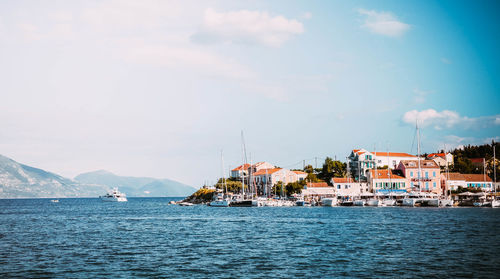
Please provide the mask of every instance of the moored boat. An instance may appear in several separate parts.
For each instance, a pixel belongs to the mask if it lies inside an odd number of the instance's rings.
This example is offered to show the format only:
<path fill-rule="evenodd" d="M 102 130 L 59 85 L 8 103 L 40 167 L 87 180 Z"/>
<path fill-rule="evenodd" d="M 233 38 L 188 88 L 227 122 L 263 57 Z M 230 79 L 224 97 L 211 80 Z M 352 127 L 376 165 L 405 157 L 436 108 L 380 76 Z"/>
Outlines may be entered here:
<path fill-rule="evenodd" d="M 102 201 L 111 202 L 126 202 L 127 200 L 126 195 L 123 193 L 119 192 L 117 188 L 114 188 L 105 195 L 104 196 L 100 196 L 100 198 Z"/>

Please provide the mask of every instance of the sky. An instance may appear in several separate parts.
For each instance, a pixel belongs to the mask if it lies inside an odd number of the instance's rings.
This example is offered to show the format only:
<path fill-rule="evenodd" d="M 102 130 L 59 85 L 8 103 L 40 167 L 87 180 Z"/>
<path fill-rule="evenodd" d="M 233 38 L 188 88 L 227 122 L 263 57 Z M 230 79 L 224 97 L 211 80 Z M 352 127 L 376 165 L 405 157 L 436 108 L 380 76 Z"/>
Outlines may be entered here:
<path fill-rule="evenodd" d="M 500 19 L 496 14 L 500 7 L 499 1 L 140 1 L 18 1 L 0 1 L 0 153 L 22 163 L 57 173 L 71 178 L 81 173 L 103 169 L 119 175 L 169 178 L 194 186 L 211 183 L 221 176 L 221 150 L 223 154 L 225 172 L 242 163 L 241 134 L 243 130 L 248 160 L 270 162 L 281 167 L 301 169 L 303 162 L 320 166 L 326 155 L 344 161 L 352 149 L 416 153 L 415 122 L 420 125 L 422 153 L 500 140 Z"/>

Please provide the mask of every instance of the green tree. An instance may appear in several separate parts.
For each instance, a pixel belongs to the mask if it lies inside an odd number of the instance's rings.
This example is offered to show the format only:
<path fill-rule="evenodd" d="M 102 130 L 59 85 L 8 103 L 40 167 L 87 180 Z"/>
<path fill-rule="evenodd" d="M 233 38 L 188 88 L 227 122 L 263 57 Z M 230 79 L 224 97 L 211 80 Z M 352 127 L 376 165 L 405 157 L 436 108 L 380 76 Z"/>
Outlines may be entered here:
<path fill-rule="evenodd" d="M 241 192 L 242 185 L 241 181 L 226 179 L 227 188 L 228 192 L 238 193 Z M 216 184 L 214 186 L 218 189 L 225 191 L 225 187 L 222 178 L 220 178 Z"/>
<path fill-rule="evenodd" d="M 341 161 L 336 161 L 329 157 L 327 157 L 319 174 L 318 175 L 319 178 L 325 181 L 330 184 L 331 180 L 331 178 L 336 177 L 344 177 L 346 174 L 346 170 L 347 166 L 346 163 L 340 162 Z"/>
<path fill-rule="evenodd" d="M 288 183 L 285 187 L 286 195 L 289 196 L 295 194 L 300 194 L 304 188 L 304 187 L 306 184 L 306 182 L 304 181 L 300 181 L 298 182 L 294 182 Z"/>

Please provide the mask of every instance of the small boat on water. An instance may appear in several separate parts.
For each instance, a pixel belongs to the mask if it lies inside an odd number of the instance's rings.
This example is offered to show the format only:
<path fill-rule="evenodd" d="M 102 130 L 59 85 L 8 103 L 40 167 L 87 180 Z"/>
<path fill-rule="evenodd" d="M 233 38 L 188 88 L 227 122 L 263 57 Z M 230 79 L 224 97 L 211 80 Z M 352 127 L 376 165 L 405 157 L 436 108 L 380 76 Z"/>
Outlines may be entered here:
<path fill-rule="evenodd" d="M 180 206 L 194 206 L 194 204 L 189 202 L 181 202 L 177 204 Z"/>
<path fill-rule="evenodd" d="M 365 204 L 367 206 L 372 206 L 376 207 L 379 206 L 379 200 L 375 198 L 371 198 L 373 199 L 368 199 Z"/>
<path fill-rule="evenodd" d="M 216 207 L 229 207 L 230 203 L 231 203 L 229 199 L 224 197 L 225 196 L 221 193 L 217 195 L 216 199 L 211 201 L 209 204 L 209 206 Z"/>
<path fill-rule="evenodd" d="M 308 202 L 303 200 L 299 200 L 297 201 L 296 202 L 296 206 L 310 206 L 312 205 Z"/>
<path fill-rule="evenodd" d="M 54 199 L 50 201 L 53 203 L 57 203 L 60 201 L 58 199 Z"/>
<path fill-rule="evenodd" d="M 101 200 L 107 202 L 126 202 L 127 200 L 126 195 L 123 193 L 119 192 L 117 188 L 114 188 L 114 189 L 110 191 L 105 195 L 100 197 Z"/>
<path fill-rule="evenodd" d="M 321 200 L 321 204 L 326 207 L 332 207 L 337 205 L 337 199 L 335 198 L 324 198 Z"/>
<path fill-rule="evenodd" d="M 353 206 L 363 206 L 365 205 L 365 201 L 361 199 L 357 200 L 355 200 L 351 202 Z"/>

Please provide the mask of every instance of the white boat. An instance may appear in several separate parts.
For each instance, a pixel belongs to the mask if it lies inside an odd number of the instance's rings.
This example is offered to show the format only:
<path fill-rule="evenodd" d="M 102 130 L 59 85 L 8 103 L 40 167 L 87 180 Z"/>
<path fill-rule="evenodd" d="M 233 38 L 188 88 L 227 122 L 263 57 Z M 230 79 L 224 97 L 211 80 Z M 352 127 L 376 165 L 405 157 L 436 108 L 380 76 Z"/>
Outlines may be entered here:
<path fill-rule="evenodd" d="M 216 199 L 210 202 L 209 205 L 215 207 L 229 207 L 230 203 L 230 202 L 229 198 L 226 197 L 225 199 L 224 194 L 220 193 L 221 194 L 218 194 Z"/>
<path fill-rule="evenodd" d="M 382 201 L 382 205 L 385 206 L 396 206 L 396 200 L 394 199 L 388 198 L 390 199 L 385 199 Z"/>
<path fill-rule="evenodd" d="M 375 207 L 379 206 L 379 200 L 374 198 L 375 199 L 368 199 L 365 204 L 367 206 L 375 206 Z"/>
<path fill-rule="evenodd" d="M 321 200 L 321 204 L 324 206 L 328 207 L 332 207 L 337 205 L 337 199 L 335 198 L 324 198 Z"/>
<path fill-rule="evenodd" d="M 414 207 L 418 199 L 417 198 L 413 198 L 407 197 L 409 198 L 404 198 L 402 202 L 402 204 L 403 206 Z"/>
<path fill-rule="evenodd" d="M 57 203 L 60 201 L 56 199 L 55 199 L 50 201 L 53 203 Z"/>
<path fill-rule="evenodd" d="M 177 204 L 180 206 L 192 206 L 195 204 L 188 202 L 181 202 Z"/>
<path fill-rule="evenodd" d="M 127 200 L 126 195 L 123 193 L 119 192 L 117 188 L 115 188 L 109 192 L 105 195 L 104 196 L 100 196 L 100 198 L 102 201 L 111 202 L 126 202 Z"/>
<path fill-rule="evenodd" d="M 352 204 L 354 206 L 363 206 L 365 205 L 365 201 L 360 199 L 361 200 L 354 200 Z"/>
<path fill-rule="evenodd" d="M 491 207 L 495 208 L 496 207 L 500 207 L 500 200 L 496 199 L 495 199 L 491 201 Z"/>

